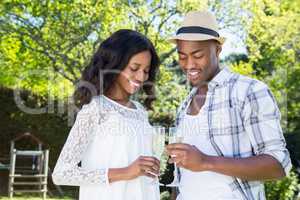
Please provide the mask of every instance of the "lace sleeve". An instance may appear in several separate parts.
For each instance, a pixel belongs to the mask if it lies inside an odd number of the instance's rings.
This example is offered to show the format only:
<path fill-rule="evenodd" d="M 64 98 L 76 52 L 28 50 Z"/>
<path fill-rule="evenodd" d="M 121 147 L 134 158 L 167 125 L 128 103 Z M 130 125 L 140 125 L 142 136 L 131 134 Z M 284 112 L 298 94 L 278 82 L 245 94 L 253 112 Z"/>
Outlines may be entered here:
<path fill-rule="evenodd" d="M 104 185 L 108 184 L 108 169 L 101 169 L 101 165 L 100 168 L 96 170 L 87 170 L 79 166 L 78 166 L 87 148 L 92 140 L 94 135 L 93 126 L 97 117 L 97 113 L 95 109 L 95 104 L 93 107 L 92 102 L 88 105 L 84 105 L 77 115 L 76 120 L 70 132 L 66 142 L 63 148 L 59 157 L 52 176 L 53 182 L 58 185 L 65 185 L 76 186 L 96 184 L 99 185 Z"/>

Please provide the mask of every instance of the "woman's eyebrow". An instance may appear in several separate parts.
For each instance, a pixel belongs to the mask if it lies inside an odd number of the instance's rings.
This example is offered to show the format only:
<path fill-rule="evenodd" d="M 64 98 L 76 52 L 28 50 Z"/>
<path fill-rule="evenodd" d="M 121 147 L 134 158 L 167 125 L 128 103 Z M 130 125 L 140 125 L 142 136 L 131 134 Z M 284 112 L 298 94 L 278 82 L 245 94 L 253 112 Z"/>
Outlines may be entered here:
<path fill-rule="evenodd" d="M 133 62 L 135 63 L 131 63 L 131 64 L 136 66 L 139 67 L 142 65 L 139 63 Z"/>

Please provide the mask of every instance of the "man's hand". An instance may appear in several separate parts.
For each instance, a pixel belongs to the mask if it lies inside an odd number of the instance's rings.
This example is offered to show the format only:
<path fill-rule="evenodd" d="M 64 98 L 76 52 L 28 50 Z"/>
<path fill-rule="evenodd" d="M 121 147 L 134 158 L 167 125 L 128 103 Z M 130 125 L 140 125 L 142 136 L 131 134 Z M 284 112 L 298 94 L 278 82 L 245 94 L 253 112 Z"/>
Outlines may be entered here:
<path fill-rule="evenodd" d="M 278 161 L 273 157 L 269 155 L 264 154 L 252 156 L 244 158 L 237 158 L 214 156 L 206 155 L 194 146 L 187 144 L 179 143 L 175 143 L 167 146 L 167 152 L 171 157 L 170 162 L 176 162 L 177 166 L 182 167 L 188 169 L 192 171 L 211 171 L 223 174 L 228 176 L 237 177 L 243 180 L 253 181 L 260 180 L 269 180 L 281 178 L 285 176 L 284 171 L 282 167 Z"/>
<path fill-rule="evenodd" d="M 208 159 L 209 157 L 203 153 L 197 148 L 194 146 L 188 144 L 180 143 L 173 143 L 175 144 L 171 144 L 167 145 L 166 150 L 167 150 L 167 154 L 171 157 L 169 161 L 171 163 L 175 162 L 176 163 L 178 167 L 182 167 L 186 169 L 188 169 L 192 171 L 204 171 L 208 169 L 207 164 L 208 166 Z"/>

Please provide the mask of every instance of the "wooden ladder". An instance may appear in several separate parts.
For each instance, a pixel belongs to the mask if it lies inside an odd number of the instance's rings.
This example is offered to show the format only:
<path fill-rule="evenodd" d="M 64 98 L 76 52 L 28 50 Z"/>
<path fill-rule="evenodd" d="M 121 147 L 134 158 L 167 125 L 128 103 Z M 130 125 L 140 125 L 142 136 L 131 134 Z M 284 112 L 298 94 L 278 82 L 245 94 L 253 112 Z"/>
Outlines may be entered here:
<path fill-rule="evenodd" d="M 18 150 L 14 148 L 14 143 L 12 140 L 11 147 L 10 164 L 9 181 L 8 188 L 9 198 L 13 198 L 14 193 L 20 192 L 23 193 L 42 193 L 44 200 L 47 196 L 47 186 L 48 170 L 49 150 L 42 150 L 41 145 L 38 150 L 34 151 L 28 150 Z M 31 169 L 17 170 L 16 163 L 19 157 L 33 157 L 37 158 L 38 162 L 38 166 L 35 166 L 36 170 Z M 36 189 L 15 189 L 19 186 L 34 186 Z"/>

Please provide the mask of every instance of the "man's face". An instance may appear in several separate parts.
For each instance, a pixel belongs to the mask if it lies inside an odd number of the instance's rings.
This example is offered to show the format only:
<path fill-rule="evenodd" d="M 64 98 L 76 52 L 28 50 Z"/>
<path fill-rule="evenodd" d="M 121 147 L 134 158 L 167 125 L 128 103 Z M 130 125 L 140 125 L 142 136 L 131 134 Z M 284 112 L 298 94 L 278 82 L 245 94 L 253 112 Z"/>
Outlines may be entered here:
<path fill-rule="evenodd" d="M 177 40 L 177 48 L 179 59 L 179 64 L 184 73 L 187 75 L 187 78 L 193 86 L 199 86 L 205 84 L 213 78 L 219 70 L 219 55 L 221 51 L 221 45 L 217 42 L 213 40 L 201 41 L 191 41 Z"/>

